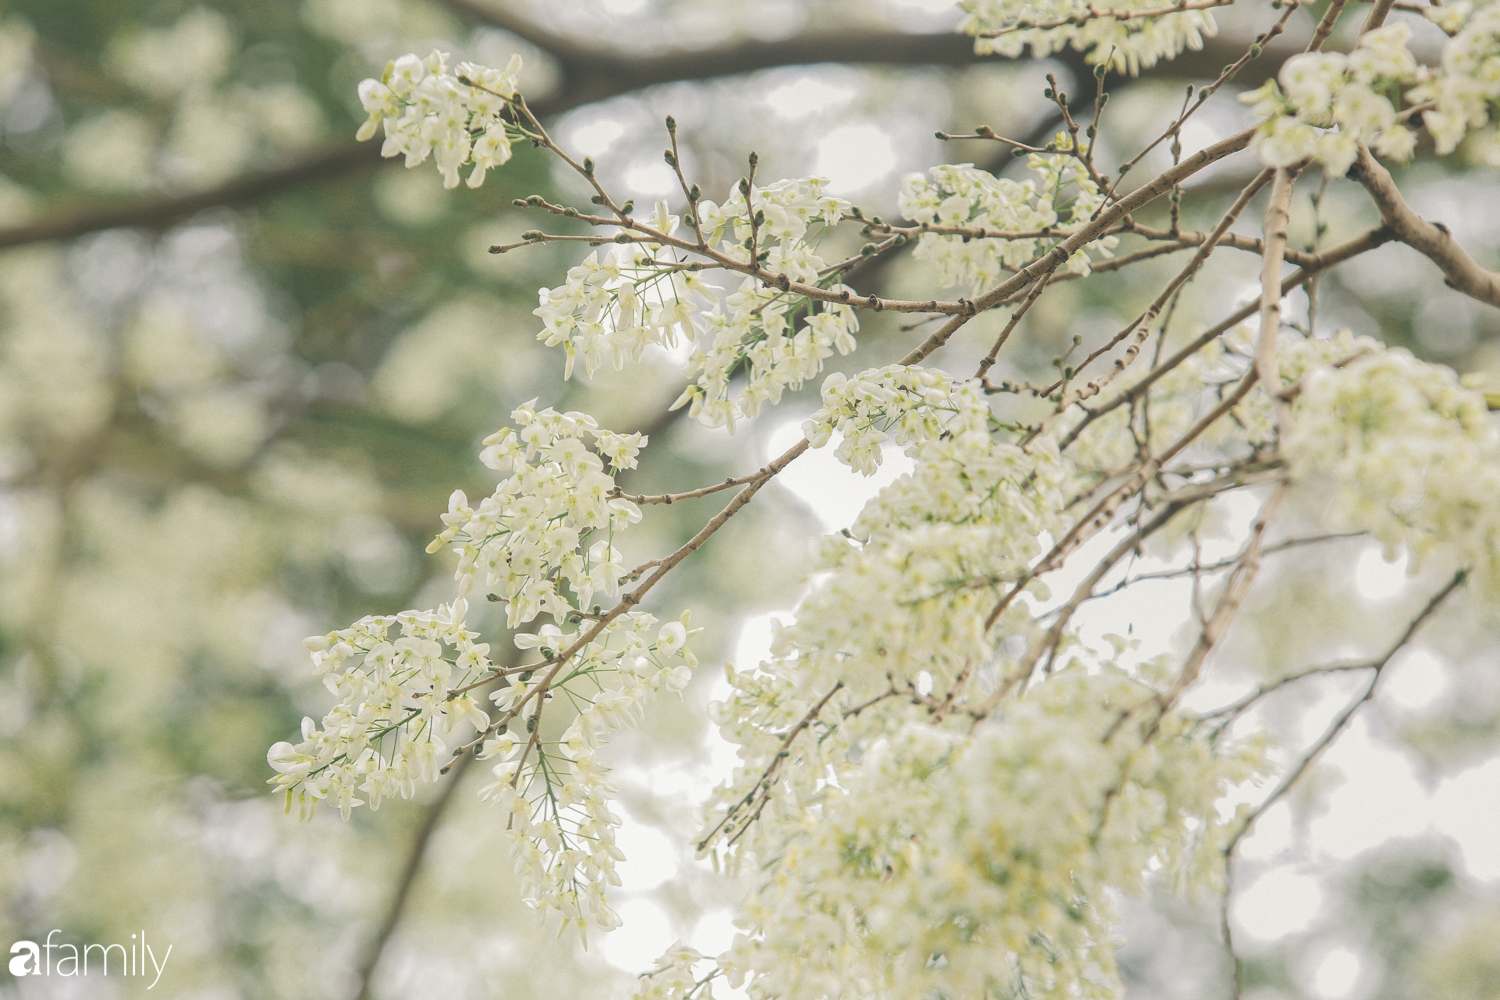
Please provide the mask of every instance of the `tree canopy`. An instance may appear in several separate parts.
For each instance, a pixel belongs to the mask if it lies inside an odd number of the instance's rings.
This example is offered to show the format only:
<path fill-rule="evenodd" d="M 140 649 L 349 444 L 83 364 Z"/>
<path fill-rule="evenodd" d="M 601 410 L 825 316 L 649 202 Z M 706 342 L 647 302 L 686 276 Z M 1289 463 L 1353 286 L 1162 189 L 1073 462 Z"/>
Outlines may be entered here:
<path fill-rule="evenodd" d="M 938 3 L 400 0 L 160 3 L 128 13 L 103 0 L 13 0 L 0 19 L 0 720 L 0 855 L 11 940 L 120 941 L 139 931 L 175 947 L 162 986 L 211 996 L 462 996 L 524 991 L 761 996 L 1489 997 L 1496 992 L 1500 860 L 1471 832 L 1495 801 L 1496 428 L 1500 5 L 1372 3 Z"/>

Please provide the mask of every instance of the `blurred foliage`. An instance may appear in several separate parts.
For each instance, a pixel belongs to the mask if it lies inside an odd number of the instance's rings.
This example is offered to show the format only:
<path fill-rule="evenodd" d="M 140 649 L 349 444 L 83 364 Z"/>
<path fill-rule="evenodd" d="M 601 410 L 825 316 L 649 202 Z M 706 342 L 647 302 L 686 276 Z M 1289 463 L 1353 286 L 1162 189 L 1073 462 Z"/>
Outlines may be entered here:
<path fill-rule="evenodd" d="M 618 430 L 650 429 L 654 441 L 629 489 L 689 488 L 753 468 L 777 424 L 812 409 L 815 385 L 733 440 L 661 416 L 680 387 L 670 364 L 563 384 L 560 360 L 535 343 L 534 297 L 575 259 L 557 246 L 494 258 L 484 250 L 535 224 L 512 199 L 579 195 L 542 157 L 523 150 L 479 191 L 444 191 L 433 171 L 406 172 L 363 151 L 310 180 L 151 224 L 14 247 L 0 253 L 0 897 L 0 942 L 63 929 L 70 941 L 118 941 L 140 928 L 174 948 L 161 985 L 171 996 L 324 997 L 350 994 L 423 812 L 409 805 L 295 826 L 264 793 L 266 747 L 327 706 L 299 639 L 373 613 L 433 603 L 451 572 L 447 555 L 422 555 L 452 488 L 489 492 L 475 444 L 523 400 L 587 410 Z M 0 227 L 184 195 L 344 149 L 361 117 L 353 88 L 392 55 L 437 47 L 495 65 L 520 47 L 537 68 L 526 89 L 543 102 L 567 81 L 533 46 L 436 0 L 155 0 L 8 0 L 0 6 Z M 999 64 L 964 68 L 792 68 L 618 95 L 551 119 L 563 140 L 591 145 L 610 184 L 653 184 L 667 111 L 681 121 L 688 166 L 711 196 L 732 182 L 753 147 L 770 177 L 815 170 L 816 139 L 839 125 L 872 124 L 893 137 L 891 167 L 856 195 L 873 211 L 891 211 L 895 172 L 989 154 L 979 147 L 940 148 L 930 133 L 983 120 L 1006 132 L 1038 127 L 1039 68 Z M 599 955 L 552 943 L 517 902 L 491 817 L 472 795 L 458 794 L 428 849 L 427 865 L 375 981 L 375 996 L 601 995 L 624 978 Z M 1500 996 L 1500 901 L 1419 841 L 1356 859 L 1338 878 L 1333 922 L 1252 959 L 1250 979 L 1274 996 L 1310 996 L 1296 956 L 1328 937 L 1380 958 L 1374 998 Z M 616 746 L 625 802 L 635 821 L 682 832 L 707 783 L 703 705 L 733 644 L 737 615 L 793 605 L 816 520 L 789 491 L 775 486 L 652 599 L 662 609 L 694 608 L 705 666 L 684 707 L 662 706 L 649 735 Z M 570 1 L 504 8 L 584 44 L 644 49 L 847 25 L 939 30 L 955 19 L 937 3 Z M 1319 323 L 1371 332 L 1464 367 L 1500 370 L 1500 320 L 1445 289 L 1427 263 L 1393 245 L 1321 282 Z M 1465 646 L 1477 688 L 1393 725 L 1438 773 L 1494 754 L 1497 713 L 1490 622 L 1474 623 Z M 1013 378 L 1043 374 L 1076 333 L 1091 339 L 1126 320 L 1162 266 L 1060 288 L 1026 322 Z M 1418 164 L 1406 179 L 1477 257 L 1493 261 L 1500 236 L 1494 170 Z M 1318 645 L 1317 620 L 1341 604 L 1320 582 L 1261 612 L 1262 648 L 1292 660 Z M 726 904 L 734 886 L 686 863 L 678 882 L 621 896 L 657 900 L 682 936 Z M 1114 141 L 1127 150 L 1180 101 L 1178 83 L 1121 84 Z M 1176 321 L 1188 327 L 1244 293 L 1258 265 L 1246 256 L 1190 287 Z M 713 501 L 654 508 L 626 556 L 647 559 L 690 536 Z M 910 337 L 895 316 L 870 317 L 853 370 L 894 360 Z M 901 261 L 872 268 L 855 283 L 897 295 L 932 284 L 924 267 Z M 1333 243 L 1373 216 L 1349 190 L 1333 188 L 1324 206 Z M 1198 948 L 1179 963 L 1140 963 L 1179 982 L 1219 983 L 1215 952 Z M 948 351 L 972 351 L 990 328 L 979 320 Z M 1198 916 L 1166 914 L 1178 934 L 1203 933 Z M 1140 996 L 1179 995 L 1142 972 Z M 0 996 L 48 996 L 3 978 Z M 501 648 L 503 617 L 489 617 L 486 638 Z M 1210 198 L 1186 224 L 1202 225 L 1218 208 Z"/>

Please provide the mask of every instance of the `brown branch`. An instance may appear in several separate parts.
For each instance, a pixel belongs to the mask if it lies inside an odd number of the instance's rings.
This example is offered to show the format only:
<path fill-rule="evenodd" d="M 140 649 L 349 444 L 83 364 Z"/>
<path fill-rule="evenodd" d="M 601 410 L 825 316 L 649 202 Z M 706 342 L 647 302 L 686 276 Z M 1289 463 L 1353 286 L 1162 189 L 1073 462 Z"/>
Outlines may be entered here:
<path fill-rule="evenodd" d="M 563 83 L 555 92 L 534 103 L 533 111 L 545 117 L 646 87 L 675 81 L 715 79 L 783 66 L 826 63 L 959 68 L 1001 58 L 976 56 L 971 38 L 957 34 L 911 34 L 893 31 L 813 32 L 775 41 L 748 40 L 703 50 L 677 50 L 643 57 L 579 45 L 500 8 L 470 0 L 443 0 L 447 6 L 467 18 L 500 27 L 545 51 L 562 66 Z M 306 160 L 281 168 L 239 176 L 215 187 L 188 194 L 152 197 L 135 202 L 63 208 L 30 224 L 0 228 L 0 249 L 42 241 L 71 239 L 91 232 L 120 227 L 163 228 L 209 207 L 254 204 L 307 184 L 344 177 L 380 164 L 378 145 L 349 144 L 313 153 Z M 1244 46 L 1210 38 L 1201 51 L 1188 51 L 1150 71 L 1150 75 L 1192 78 L 1213 77 L 1225 62 L 1232 61 Z M 1262 55 L 1240 81 L 1251 87 L 1275 74 L 1294 49 L 1277 49 Z M 1068 51 L 1054 55 L 1082 80 L 1092 71 L 1078 52 Z"/>
<path fill-rule="evenodd" d="M 1342 712 L 1313 746 L 1270 794 L 1251 812 L 1247 814 L 1224 848 L 1224 855 L 1228 857 L 1258 819 L 1290 789 L 1307 769 L 1345 729 L 1359 708 L 1374 697 L 1385 668 L 1393 657 L 1412 640 L 1415 634 L 1437 609 L 1467 579 L 1467 570 L 1461 570 L 1429 600 L 1422 610 L 1407 626 L 1401 635 L 1380 658 L 1369 665 L 1375 672 L 1362 695 Z"/>
<path fill-rule="evenodd" d="M 1252 530 L 1251 537 L 1220 596 L 1211 619 L 1205 623 L 1173 686 L 1157 699 L 1163 713 L 1170 708 L 1181 694 L 1198 679 L 1208 655 L 1222 638 L 1236 614 L 1260 568 L 1264 535 L 1271 520 L 1278 511 L 1289 489 L 1288 483 L 1282 481 L 1263 508 Z"/>
<path fill-rule="evenodd" d="M 1110 370 L 1087 383 L 1085 387 L 1063 395 L 1056 412 L 1060 413 L 1074 403 L 1098 394 L 1136 358 L 1156 318 L 1171 298 L 1203 265 L 1252 198 L 1272 178 L 1270 167 L 1261 171 L 1242 191 L 1211 232 L 1202 241 L 1192 260 L 1172 278 L 1151 304 L 1135 321 L 1106 343 L 1089 354 L 1078 367 L 1080 371 L 1118 345 L 1133 333 L 1138 335 L 1124 353 L 1114 361 Z M 1046 395 L 1063 388 L 1067 381 L 1066 377 L 1044 390 Z"/>
<path fill-rule="evenodd" d="M 37 242 L 72 239 L 96 231 L 125 227 L 163 228 L 210 207 L 244 205 L 259 202 L 299 186 L 347 176 L 380 164 L 379 145 L 349 145 L 316 154 L 307 160 L 279 169 L 243 175 L 211 188 L 190 194 L 153 197 L 126 204 L 94 206 L 67 209 L 30 223 L 0 229 L 0 249 Z"/>
<path fill-rule="evenodd" d="M 1394 4 L 1394 0 L 1375 0 L 1369 13 L 1360 30 L 1361 36 L 1382 26 Z"/>
<path fill-rule="evenodd" d="M 1320 19 L 1306 50 L 1308 52 L 1316 52 L 1321 50 L 1322 46 L 1331 34 L 1338 18 L 1349 0 L 1333 0 Z"/>
<path fill-rule="evenodd" d="M 1483 302 L 1500 308 L 1500 273 L 1480 267 L 1452 237 L 1445 225 L 1424 220 L 1409 207 L 1389 172 L 1361 145 L 1358 158 L 1348 175 L 1364 186 L 1378 209 L 1385 224 L 1394 234 L 1396 239 L 1426 256 L 1443 271 L 1446 285 Z"/>
<path fill-rule="evenodd" d="M 1297 173 L 1296 168 L 1277 168 L 1275 174 L 1265 220 L 1265 246 L 1261 279 L 1260 320 L 1254 362 L 1256 371 L 1266 390 L 1274 395 L 1280 391 L 1280 378 L 1276 355 L 1276 347 L 1280 326 L 1281 272 L 1287 241 L 1290 203 Z M 1289 430 L 1290 405 L 1278 398 L 1275 403 L 1278 429 L 1284 434 Z"/>
<path fill-rule="evenodd" d="M 1059 445 L 1062 450 L 1072 444 L 1086 427 L 1099 417 L 1147 392 L 1152 384 L 1202 348 L 1258 311 L 1261 304 L 1257 301 L 1246 305 L 1196 338 L 1137 382 L 1096 408 L 1080 407 L 1086 410 L 1087 416 L 1063 438 Z M 1395 238 L 1390 229 L 1382 224 L 1347 242 L 1315 256 L 1316 260 L 1284 279 L 1281 286 L 1283 296 L 1322 271 L 1384 244 Z"/>
<path fill-rule="evenodd" d="M 472 757 L 465 757 L 452 766 L 453 772 L 435 800 L 426 807 L 426 812 L 411 842 L 400 877 L 379 929 L 371 942 L 359 967 L 358 978 L 359 987 L 354 1000 L 368 1000 L 373 973 L 394 930 L 398 924 L 422 866 L 427 846 L 463 777 Z"/>
<path fill-rule="evenodd" d="M 464 16 L 505 30 L 539 47 L 559 63 L 565 80 L 562 91 L 573 104 L 589 103 L 632 90 L 663 83 L 740 75 L 783 66 L 831 63 L 899 66 L 934 66 L 960 68 L 1005 57 L 976 55 L 972 37 L 956 33 L 912 33 L 882 30 L 814 31 L 774 40 L 746 39 L 707 49 L 679 49 L 639 56 L 599 47 L 578 45 L 494 4 L 472 0 L 442 0 L 445 5 Z M 1244 41 L 1205 39 L 1203 50 L 1186 51 L 1148 71 L 1149 75 L 1190 78 L 1212 78 L 1244 52 Z M 1240 81 L 1253 87 L 1276 74 L 1283 60 L 1298 51 L 1292 46 L 1280 46 L 1256 59 L 1256 70 Z M 1093 72 L 1082 53 L 1070 49 L 1052 54 L 1078 79 L 1087 79 Z"/>
<path fill-rule="evenodd" d="M 1133 222 L 1129 229 L 1121 232 L 1130 232 L 1154 241 L 1173 241 L 1184 246 L 1199 246 L 1210 237 L 1210 233 L 1198 231 L 1179 231 L 1175 234 L 1168 230 Z M 1263 240 L 1236 233 L 1226 233 L 1217 241 L 1217 245 L 1252 253 L 1260 257 L 1264 252 Z M 1283 254 L 1285 261 L 1301 267 L 1316 262 L 1316 254 L 1288 249 Z"/>

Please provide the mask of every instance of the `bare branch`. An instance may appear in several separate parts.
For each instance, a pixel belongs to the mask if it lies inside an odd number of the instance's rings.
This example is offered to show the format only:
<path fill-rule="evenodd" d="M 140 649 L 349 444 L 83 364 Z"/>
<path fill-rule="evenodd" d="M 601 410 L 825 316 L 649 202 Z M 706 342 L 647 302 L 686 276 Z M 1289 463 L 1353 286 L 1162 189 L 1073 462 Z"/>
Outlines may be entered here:
<path fill-rule="evenodd" d="M 1308 52 L 1318 52 L 1331 34 L 1338 18 L 1349 0 L 1333 0 L 1320 19 L 1306 50 Z"/>
<path fill-rule="evenodd" d="M 1254 362 L 1258 376 L 1269 393 L 1279 393 L 1280 381 L 1276 358 L 1276 344 L 1280 328 L 1281 272 L 1286 247 L 1290 203 L 1297 170 L 1278 167 L 1275 172 L 1265 223 L 1265 244 L 1261 279 L 1260 324 Z M 1290 406 L 1280 399 L 1275 402 L 1278 427 L 1285 434 L 1290 418 Z"/>
<path fill-rule="evenodd" d="M 1385 224 L 1394 233 L 1395 238 L 1428 257 L 1442 270 L 1449 286 L 1487 304 L 1500 308 L 1500 273 L 1481 267 L 1458 244 L 1445 226 L 1422 219 L 1407 204 L 1389 173 L 1364 146 L 1360 146 L 1358 159 L 1348 175 L 1364 186 L 1378 209 Z"/>
<path fill-rule="evenodd" d="M 454 765 L 446 783 L 434 801 L 429 804 L 409 846 L 406 859 L 394 893 L 378 930 L 359 966 L 358 977 L 359 986 L 354 1000 L 368 1000 L 374 971 L 395 928 L 398 924 L 422 866 L 427 846 L 463 777 L 472 757 L 466 757 Z"/>
<path fill-rule="evenodd" d="M 131 203 L 66 209 L 30 223 L 0 229 L 0 249 L 37 242 L 72 239 L 96 231 L 124 227 L 163 228 L 210 207 L 246 205 L 266 200 L 285 191 L 311 183 L 342 178 L 380 165 L 379 145 L 350 145 L 317 154 L 299 163 L 278 169 L 243 175 L 212 188 L 189 194 L 148 198 Z"/>
<path fill-rule="evenodd" d="M 1193 340 L 1137 382 L 1097 408 L 1087 409 L 1087 416 L 1065 436 L 1059 448 L 1067 448 L 1091 422 L 1106 413 L 1146 393 L 1154 382 L 1212 341 L 1256 313 L 1260 306 L 1258 300 L 1243 307 Z M 1370 230 L 1347 242 L 1315 256 L 1316 260 L 1283 280 L 1281 286 L 1282 296 L 1322 271 L 1384 244 L 1395 238 L 1390 229 L 1383 225 Z"/>
<path fill-rule="evenodd" d="M 1321 737 L 1300 759 L 1297 764 L 1256 808 L 1245 816 L 1237 830 L 1224 847 L 1225 857 L 1229 856 L 1258 819 L 1288 791 L 1311 765 L 1346 728 L 1357 711 L 1374 696 L 1385 668 L 1396 654 L 1409 643 L 1416 633 L 1438 608 L 1467 578 L 1467 570 L 1459 570 L 1448 583 L 1431 598 L 1420 613 L 1409 623 L 1400 636 L 1379 659 L 1371 663 L 1374 673 L 1364 692 L 1339 715 Z"/>

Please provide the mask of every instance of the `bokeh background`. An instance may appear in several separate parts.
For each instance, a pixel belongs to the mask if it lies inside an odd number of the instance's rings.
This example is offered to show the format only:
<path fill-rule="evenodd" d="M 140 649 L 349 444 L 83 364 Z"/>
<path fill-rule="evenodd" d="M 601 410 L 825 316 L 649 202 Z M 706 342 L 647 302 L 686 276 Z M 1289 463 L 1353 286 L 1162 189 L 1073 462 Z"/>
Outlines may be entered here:
<path fill-rule="evenodd" d="M 976 62 L 943 0 L 0 0 L 0 945 L 60 928 L 70 942 L 120 942 L 139 930 L 172 957 L 152 995 L 201 998 L 614 996 L 674 938 L 722 949 L 738 887 L 691 860 L 692 809 L 733 758 L 704 719 L 725 658 L 752 662 L 804 586 L 810 537 L 849 523 L 872 488 L 814 456 L 791 471 L 653 596 L 654 608 L 693 611 L 703 668 L 681 704 L 668 703 L 614 748 L 629 861 L 617 902 L 631 928 L 584 950 L 537 927 L 516 894 L 503 841 L 470 771 L 451 800 L 440 787 L 342 824 L 334 811 L 299 826 L 266 793 L 265 748 L 329 706 L 299 641 L 367 614 L 430 606 L 448 596 L 449 556 L 422 554 L 452 488 L 489 492 L 475 444 L 530 397 L 652 436 L 631 490 L 685 489 L 744 472 L 791 441 L 816 400 L 815 384 L 731 438 L 663 413 L 682 387 L 672 357 L 563 384 L 560 358 L 536 343 L 535 296 L 578 258 L 567 244 L 491 256 L 486 249 L 544 221 L 510 204 L 527 193 L 583 201 L 576 183 L 529 149 L 476 190 L 444 191 L 435 169 L 405 170 L 355 142 L 358 82 L 401 53 L 436 49 L 495 66 L 521 51 L 524 89 L 555 135 L 636 201 L 679 197 L 661 157 L 666 113 L 679 120 L 687 172 L 719 199 L 756 149 L 764 178 L 822 173 L 869 212 L 892 215 L 898 175 L 949 160 L 1020 169 L 986 145 L 939 144 L 934 129 L 1048 136 L 1047 71 L 1076 93 L 1093 87 L 1074 60 Z M 1484 1000 L 1500 996 L 1500 669 L 1492 611 L 1465 603 L 1396 665 L 1387 695 L 1247 844 L 1236 910 L 1254 1000 Z M 1225 654 L 1230 678 L 1345 647 L 1419 603 L 1424 580 L 1355 541 L 1276 570 Z M 1354 327 L 1466 371 L 1500 371 L 1500 315 L 1447 290 L 1427 261 L 1391 245 L 1319 283 L 1318 328 Z M 1132 998 L 1226 996 L 1212 910 L 1163 896 L 1123 903 Z M 1484 139 L 1440 163 L 1426 153 L 1400 177 L 1412 203 L 1492 267 L 1500 244 L 1500 156 Z M 1005 377 L 1040 377 L 1078 334 L 1088 342 L 1123 324 L 1151 293 L 1151 268 L 1057 287 L 1026 320 Z M 1112 86 L 1108 157 L 1124 159 L 1171 119 L 1187 81 L 1210 79 L 1273 14 L 1246 0 L 1206 51 Z M 1224 250 L 1182 301 L 1180 323 L 1211 322 L 1253 291 L 1257 261 Z M 1321 198 L 1326 234 L 1314 232 L 1315 179 L 1300 191 L 1294 246 L 1337 241 L 1374 220 L 1356 185 L 1334 181 Z M 1293 746 L 1314 736 L 1346 691 L 1336 681 L 1269 708 L 1263 721 Z M 146 996 L 144 979 L 15 979 L 0 973 L 0 998 Z M 687 538 L 712 508 L 702 501 L 653 509 L 626 554 L 648 558 Z M 901 256 L 857 276 L 860 291 L 932 295 L 932 272 Z M 891 362 L 916 334 L 886 316 L 868 318 L 851 371 Z M 1203 178 L 1189 225 L 1209 221 L 1249 166 L 1237 161 Z M 1244 111 L 1227 99 L 1210 104 L 1184 136 L 1192 149 L 1245 124 Z M 1170 648 L 1178 623 L 1140 606 L 1131 623 Z M 957 372 L 986 344 L 984 319 L 948 350 Z M 1255 86 L 1285 54 L 1273 48 L 1237 81 Z M 504 645 L 503 618 L 490 617 L 486 638 Z M 425 863 L 407 884 L 414 843 Z"/>

